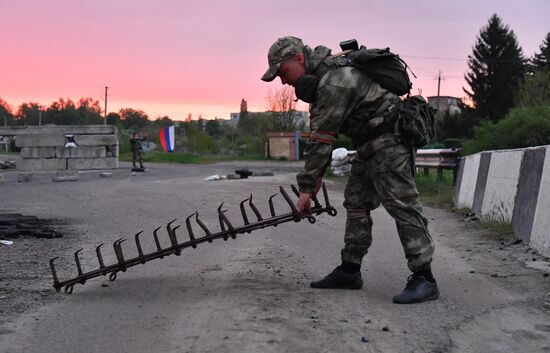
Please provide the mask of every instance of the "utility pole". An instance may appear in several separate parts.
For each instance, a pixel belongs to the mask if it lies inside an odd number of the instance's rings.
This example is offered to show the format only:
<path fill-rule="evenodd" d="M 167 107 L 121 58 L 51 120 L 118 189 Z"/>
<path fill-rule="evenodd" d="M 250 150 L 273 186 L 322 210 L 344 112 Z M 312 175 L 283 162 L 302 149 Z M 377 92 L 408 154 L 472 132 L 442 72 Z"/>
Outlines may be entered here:
<path fill-rule="evenodd" d="M 442 76 L 442 72 L 440 69 L 438 72 L 438 77 L 436 78 L 438 82 L 437 91 L 437 108 L 438 112 L 440 108 L 440 88 L 441 80 L 445 80 L 444 76 L 443 78 Z"/>
<path fill-rule="evenodd" d="M 5 152 L 7 153 L 9 150 L 9 146 L 8 141 L 9 141 L 8 137 L 4 136 L 3 139 L 5 146 Z M 4 112 L 3 117 L 4 115 L 4 127 L 7 127 L 7 116 Z"/>
<path fill-rule="evenodd" d="M 105 86 L 105 97 L 104 102 L 105 100 L 104 118 L 104 125 L 106 125 L 107 113 L 107 104 L 108 92 L 108 88 L 109 87 Z"/>

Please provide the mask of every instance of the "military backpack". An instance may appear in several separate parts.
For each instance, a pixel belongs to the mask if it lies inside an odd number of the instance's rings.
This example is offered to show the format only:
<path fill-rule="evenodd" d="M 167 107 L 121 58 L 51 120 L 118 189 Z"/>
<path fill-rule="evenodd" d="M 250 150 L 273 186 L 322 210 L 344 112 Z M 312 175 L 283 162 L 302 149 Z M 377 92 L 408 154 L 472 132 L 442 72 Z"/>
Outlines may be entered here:
<path fill-rule="evenodd" d="M 397 95 L 401 96 L 407 94 L 406 98 L 399 103 L 399 108 L 395 111 L 391 122 L 394 126 L 394 132 L 401 140 L 405 144 L 411 148 L 419 148 L 425 146 L 435 135 L 435 110 L 430 107 L 422 96 L 409 96 L 412 85 L 407 71 L 408 65 L 398 55 L 391 52 L 389 48 L 381 49 L 368 49 L 363 46 L 359 47 L 355 39 L 339 43 L 343 52 L 333 56 L 333 67 L 346 66 L 352 66 L 358 69 L 377 82 L 380 86 Z"/>

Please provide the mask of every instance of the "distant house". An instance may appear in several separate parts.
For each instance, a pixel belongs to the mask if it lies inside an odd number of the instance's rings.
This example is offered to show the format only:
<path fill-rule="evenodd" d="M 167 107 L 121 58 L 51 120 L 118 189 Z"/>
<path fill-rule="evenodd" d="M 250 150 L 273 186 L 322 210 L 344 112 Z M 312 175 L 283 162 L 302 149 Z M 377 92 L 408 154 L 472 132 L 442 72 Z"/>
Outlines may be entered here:
<path fill-rule="evenodd" d="M 429 106 L 433 108 L 438 110 L 438 116 L 442 116 L 447 110 L 452 114 L 461 114 L 460 102 L 460 98 L 448 96 L 432 96 L 428 98 L 428 102 Z"/>

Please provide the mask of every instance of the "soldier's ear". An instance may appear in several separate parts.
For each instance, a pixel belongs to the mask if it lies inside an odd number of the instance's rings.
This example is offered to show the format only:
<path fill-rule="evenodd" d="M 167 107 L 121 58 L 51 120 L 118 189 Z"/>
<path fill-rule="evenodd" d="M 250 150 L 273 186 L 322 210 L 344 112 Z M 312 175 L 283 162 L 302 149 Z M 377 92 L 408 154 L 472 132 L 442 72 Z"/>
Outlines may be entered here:
<path fill-rule="evenodd" d="M 296 53 L 294 57 L 295 61 L 296 61 L 301 64 L 304 64 L 305 62 L 304 58 L 304 54 L 300 52 L 298 53 Z"/>

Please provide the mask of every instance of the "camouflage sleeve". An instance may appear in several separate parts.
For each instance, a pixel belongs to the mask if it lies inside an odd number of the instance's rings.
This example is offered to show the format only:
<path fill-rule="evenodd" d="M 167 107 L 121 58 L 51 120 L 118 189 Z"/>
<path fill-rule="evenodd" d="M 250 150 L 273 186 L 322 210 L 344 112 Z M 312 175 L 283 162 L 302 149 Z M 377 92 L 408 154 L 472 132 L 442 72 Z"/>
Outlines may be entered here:
<path fill-rule="evenodd" d="M 350 89 L 343 87 L 330 85 L 326 85 L 318 88 L 316 95 L 316 100 L 310 111 L 310 119 L 311 135 L 306 144 L 304 151 L 304 155 L 305 163 L 304 170 L 297 175 L 297 180 L 300 192 L 313 192 L 315 187 L 317 178 L 322 177 L 330 164 L 331 160 L 332 145 L 336 139 L 336 134 L 339 130 L 349 112 L 350 104 Z"/>

